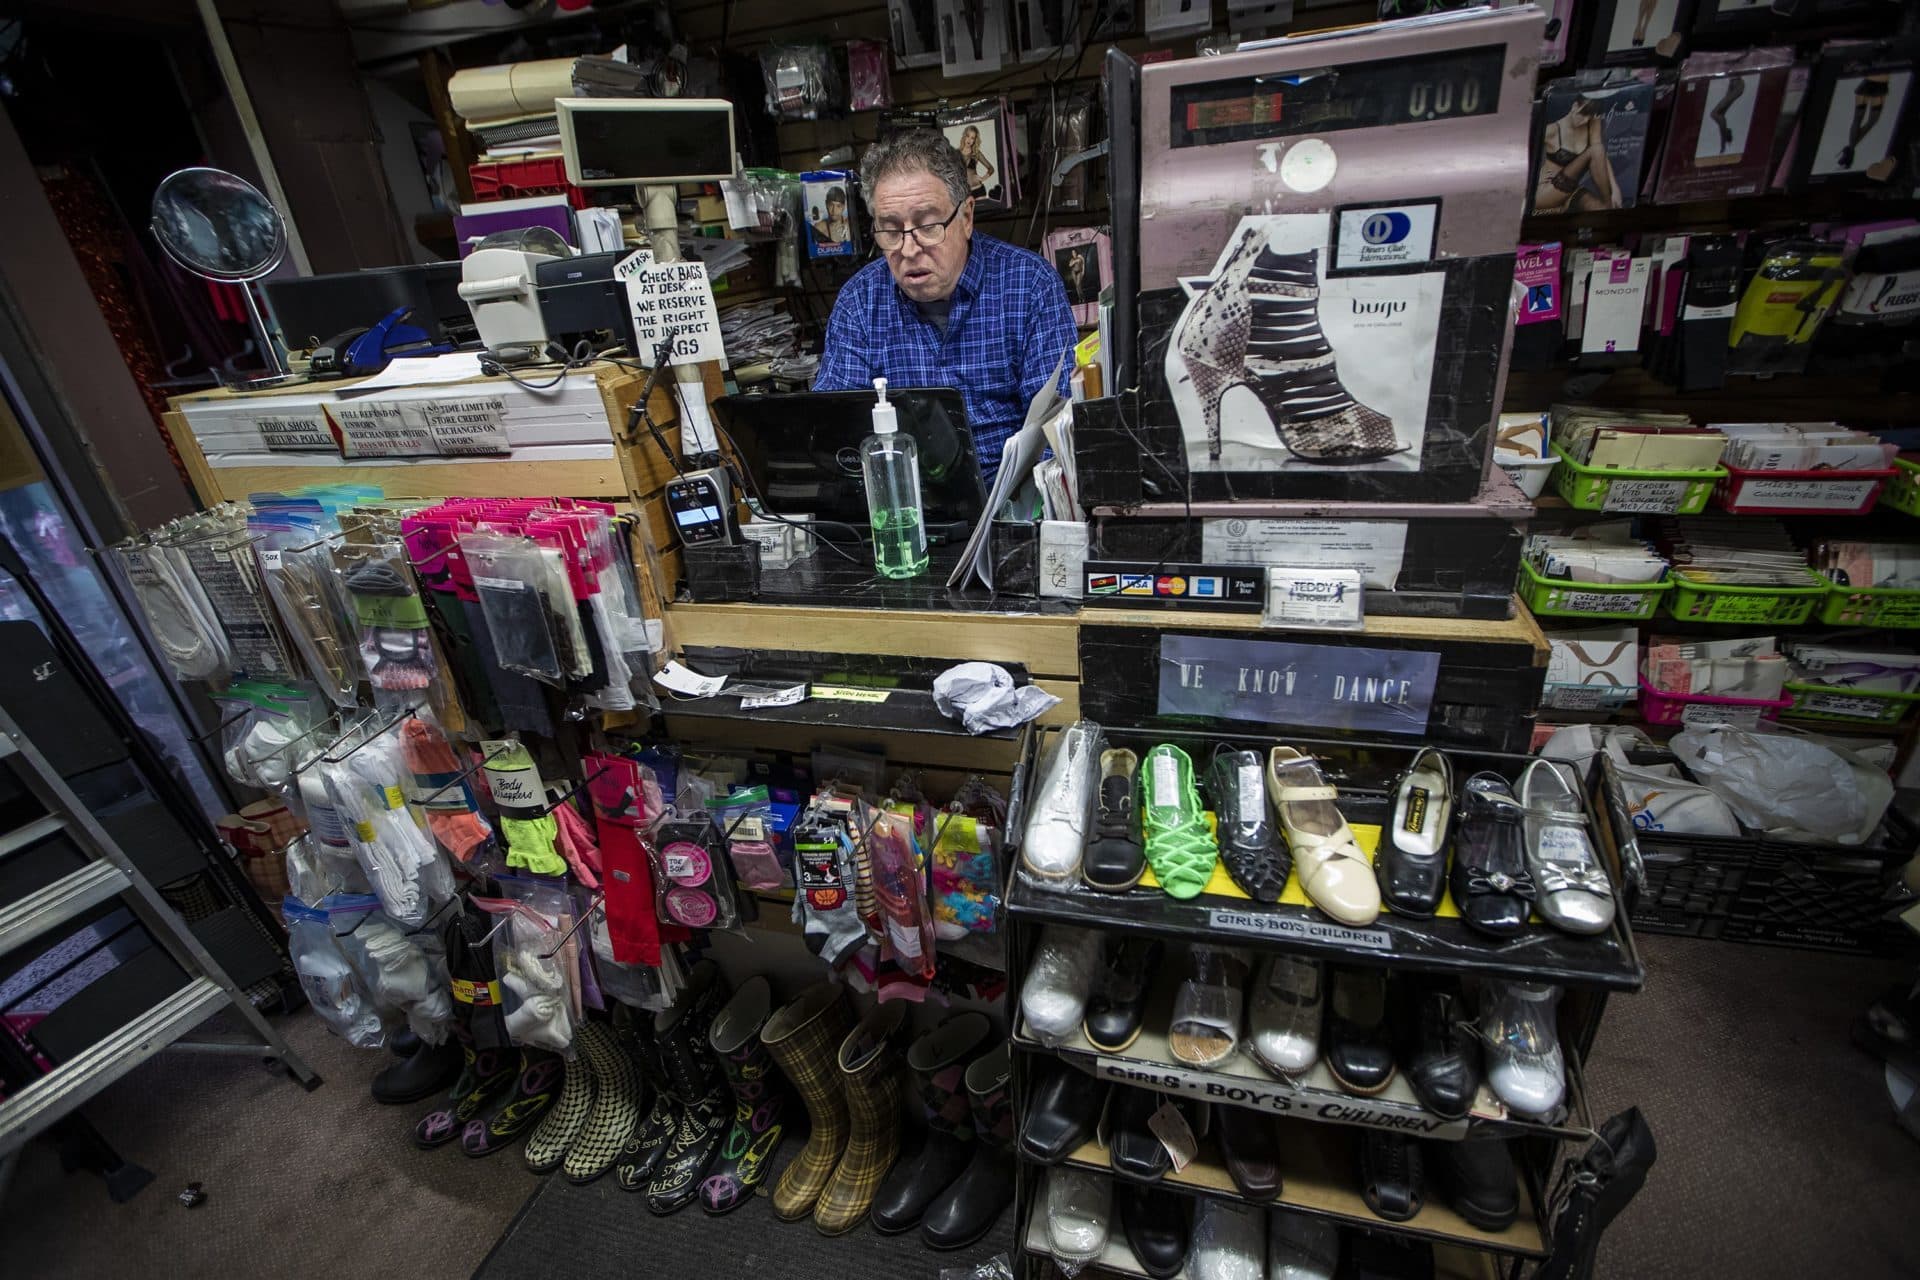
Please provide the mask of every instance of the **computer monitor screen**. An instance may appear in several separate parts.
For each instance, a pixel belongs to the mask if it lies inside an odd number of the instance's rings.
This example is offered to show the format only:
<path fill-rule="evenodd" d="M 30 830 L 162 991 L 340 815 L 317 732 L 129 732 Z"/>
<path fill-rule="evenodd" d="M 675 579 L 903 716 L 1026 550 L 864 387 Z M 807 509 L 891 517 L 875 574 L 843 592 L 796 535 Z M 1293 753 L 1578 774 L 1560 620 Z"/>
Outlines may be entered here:
<path fill-rule="evenodd" d="M 732 103 L 720 99 L 609 99 L 569 98 L 555 100 L 568 179 L 578 186 L 669 183 L 720 180 L 735 172 L 735 147 Z"/>
<path fill-rule="evenodd" d="M 411 308 L 409 322 L 425 330 L 435 341 L 466 342 L 475 337 L 470 310 L 457 293 L 461 270 L 459 262 L 447 262 L 264 281 L 264 294 L 282 338 L 290 350 L 307 350 L 351 330 L 369 328 L 398 308 Z"/>

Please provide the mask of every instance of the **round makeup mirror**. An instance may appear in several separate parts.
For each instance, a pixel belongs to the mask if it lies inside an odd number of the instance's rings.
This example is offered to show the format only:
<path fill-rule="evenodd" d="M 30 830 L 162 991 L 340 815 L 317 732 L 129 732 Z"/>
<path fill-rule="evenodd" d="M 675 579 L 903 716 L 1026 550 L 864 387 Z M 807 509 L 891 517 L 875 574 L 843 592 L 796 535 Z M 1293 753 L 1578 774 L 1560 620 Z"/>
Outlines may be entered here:
<path fill-rule="evenodd" d="M 268 364 L 275 376 L 285 376 L 286 368 L 249 285 L 278 268 L 288 249 L 287 227 L 278 209 L 257 188 L 235 174 L 214 168 L 196 167 L 176 171 L 162 180 L 151 201 L 150 228 L 166 254 L 183 268 L 206 279 L 239 285 L 244 293 Z"/>

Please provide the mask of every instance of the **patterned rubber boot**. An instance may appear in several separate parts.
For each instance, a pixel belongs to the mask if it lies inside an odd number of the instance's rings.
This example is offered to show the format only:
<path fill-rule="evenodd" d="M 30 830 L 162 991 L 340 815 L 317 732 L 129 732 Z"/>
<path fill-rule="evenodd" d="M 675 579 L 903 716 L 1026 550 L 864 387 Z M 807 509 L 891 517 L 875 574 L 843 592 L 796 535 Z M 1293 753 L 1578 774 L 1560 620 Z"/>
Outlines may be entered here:
<path fill-rule="evenodd" d="M 853 1024 L 841 987 L 829 981 L 813 984 L 771 1018 L 760 1035 L 763 1043 L 804 1105 L 812 1125 L 808 1141 L 776 1181 L 771 1198 L 776 1217 L 793 1222 L 810 1214 L 839 1164 L 850 1134 L 846 1098 L 834 1054 Z"/>
<path fill-rule="evenodd" d="M 733 1100 L 732 1121 L 716 1159 L 698 1190 L 703 1210 L 712 1215 L 726 1214 L 746 1201 L 770 1173 L 772 1161 L 784 1137 L 791 1104 L 790 1093 L 759 1036 L 772 1013 L 771 990 L 765 978 L 756 977 L 744 984 L 714 1021 L 709 1042 L 725 1075 Z"/>
<path fill-rule="evenodd" d="M 731 1100 L 718 1062 L 707 1045 L 714 1017 L 728 996 L 726 986 L 712 962 L 703 960 L 692 972 L 684 1001 L 655 1018 L 655 1033 L 669 1090 L 680 1105 L 676 1126 L 647 1187 L 646 1205 L 650 1212 L 660 1215 L 673 1213 L 693 1202 L 710 1163 L 726 1133 L 731 1119 Z"/>
<path fill-rule="evenodd" d="M 579 1185 L 594 1181 L 612 1167 L 639 1124 L 640 1084 L 632 1062 L 606 1026 L 596 1022 L 586 1022 L 576 1032 L 576 1045 L 594 1082 L 594 1097 L 591 1111 L 566 1153 L 562 1170 L 569 1181 Z"/>
<path fill-rule="evenodd" d="M 907 1068 L 927 1127 L 926 1140 L 917 1157 L 897 1165 L 878 1191 L 871 1209 L 872 1226 L 882 1234 L 897 1234 L 917 1228 L 929 1204 L 959 1177 L 973 1158 L 976 1142 L 964 1077 L 967 1067 L 985 1048 L 992 1035 L 992 1023 L 983 1013 L 967 1012 L 952 1017 L 914 1042 L 907 1052 Z"/>
<path fill-rule="evenodd" d="M 519 1054 L 510 1048 L 494 1048 L 475 1050 L 463 1040 L 463 1069 L 451 1092 L 448 1104 L 431 1112 L 416 1123 L 412 1136 L 415 1145 L 423 1149 L 433 1149 L 450 1143 L 460 1136 L 468 1123 L 491 1109 L 492 1105 L 512 1087 L 519 1070 Z"/>
<path fill-rule="evenodd" d="M 536 1123 L 553 1103 L 563 1082 L 564 1063 L 558 1054 L 545 1050 L 521 1049 L 519 1069 L 513 1084 L 487 1116 L 468 1121 L 460 1135 L 462 1149 L 470 1158 L 491 1155 L 509 1146 Z"/>
<path fill-rule="evenodd" d="M 546 1112 L 529 1137 L 523 1151 L 524 1162 L 531 1172 L 544 1175 L 560 1167 L 571 1145 L 583 1127 L 594 1104 L 595 1093 L 593 1076 L 584 1057 L 577 1055 L 573 1061 L 563 1063 L 564 1079 L 558 1099 Z"/>
<path fill-rule="evenodd" d="M 616 1040 L 628 1055 L 651 1100 L 614 1161 L 614 1174 L 621 1189 L 630 1192 L 644 1192 L 677 1126 L 679 1107 L 668 1090 L 650 1015 L 638 1012 L 623 1004 L 616 1004 L 612 1020 Z"/>
<path fill-rule="evenodd" d="M 905 1021 L 906 1003 L 898 1001 L 877 1007 L 863 1018 L 839 1046 L 837 1061 L 847 1104 L 850 1131 L 845 1152 L 815 1207 L 813 1222 L 822 1235 L 840 1235 L 858 1225 L 866 1216 L 879 1189 L 897 1159 L 900 1143 L 901 1101 L 901 1054 L 898 1044 Z"/>

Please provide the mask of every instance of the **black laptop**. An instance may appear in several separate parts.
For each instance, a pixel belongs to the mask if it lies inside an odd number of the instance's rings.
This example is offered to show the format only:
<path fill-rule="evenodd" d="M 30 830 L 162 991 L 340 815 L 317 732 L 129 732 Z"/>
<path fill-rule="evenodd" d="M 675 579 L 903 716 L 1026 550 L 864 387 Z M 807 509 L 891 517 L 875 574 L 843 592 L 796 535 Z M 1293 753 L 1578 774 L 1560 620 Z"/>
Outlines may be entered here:
<path fill-rule="evenodd" d="M 870 391 L 729 395 L 713 402 L 721 423 L 768 507 L 774 514 L 844 523 L 852 530 L 820 526 L 817 535 L 842 541 L 853 534 L 870 537 L 870 524 L 859 447 L 872 430 L 872 410 L 878 397 Z M 930 542 L 963 542 L 984 513 L 987 492 L 960 391 L 951 389 L 890 389 L 887 396 L 896 409 L 899 430 L 918 443 L 924 516 Z"/>

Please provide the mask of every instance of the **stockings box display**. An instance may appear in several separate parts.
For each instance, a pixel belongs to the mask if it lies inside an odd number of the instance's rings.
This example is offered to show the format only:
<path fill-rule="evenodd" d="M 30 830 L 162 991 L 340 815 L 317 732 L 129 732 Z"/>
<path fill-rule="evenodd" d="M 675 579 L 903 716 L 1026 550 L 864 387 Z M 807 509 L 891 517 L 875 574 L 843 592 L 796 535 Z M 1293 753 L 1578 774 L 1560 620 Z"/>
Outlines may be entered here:
<path fill-rule="evenodd" d="M 1432 501 L 1464 500 L 1478 490 L 1487 467 L 1504 374 L 1514 255 L 1525 194 L 1530 87 L 1539 56 L 1542 16 L 1532 9 L 1437 24 L 1294 38 L 1225 56 L 1152 64 L 1140 69 L 1139 422 L 1112 424 L 1131 438 L 1131 486 L 1118 474 L 1088 477 L 1089 500 L 1124 504 L 1147 497 L 1146 480 L 1163 496 L 1204 500 L 1302 497 Z"/>

